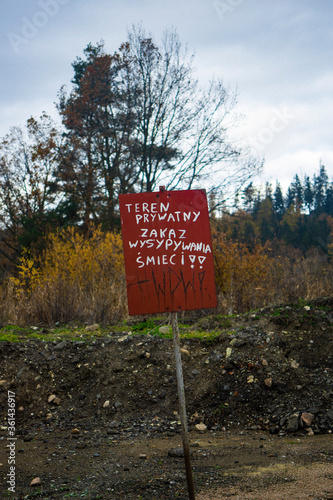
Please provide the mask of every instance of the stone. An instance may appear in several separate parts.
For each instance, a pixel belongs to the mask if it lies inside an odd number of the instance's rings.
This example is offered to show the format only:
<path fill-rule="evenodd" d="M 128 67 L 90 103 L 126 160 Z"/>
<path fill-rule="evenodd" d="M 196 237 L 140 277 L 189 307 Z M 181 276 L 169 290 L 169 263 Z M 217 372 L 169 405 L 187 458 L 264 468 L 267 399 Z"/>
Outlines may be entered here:
<path fill-rule="evenodd" d="M 299 363 L 295 360 L 292 359 L 291 362 L 291 368 L 294 368 L 295 369 L 299 368 Z"/>
<path fill-rule="evenodd" d="M 271 387 L 272 385 L 272 379 L 270 378 L 266 378 L 264 382 L 267 387 Z"/>
<path fill-rule="evenodd" d="M 219 362 L 223 357 L 223 355 L 219 352 L 218 351 L 214 351 L 210 356 L 210 360 L 213 362 Z"/>
<path fill-rule="evenodd" d="M 333 410 L 328 410 L 327 413 L 327 418 L 333 421 Z"/>
<path fill-rule="evenodd" d="M 114 407 L 117 409 L 121 407 L 122 406 L 124 405 L 119 401 L 117 401 L 114 403 Z"/>
<path fill-rule="evenodd" d="M 253 383 L 254 381 L 254 377 L 255 376 L 251 375 L 247 377 L 247 383 Z"/>
<path fill-rule="evenodd" d="M 161 326 L 159 329 L 159 333 L 162 334 L 168 334 L 170 331 L 170 326 Z"/>
<path fill-rule="evenodd" d="M 60 350 L 64 348 L 67 344 L 68 343 L 64 340 L 63 340 L 54 347 L 55 350 Z"/>
<path fill-rule="evenodd" d="M 207 430 L 207 426 L 203 423 L 200 423 L 195 425 L 195 429 L 199 431 L 199 432 L 203 432 Z"/>
<path fill-rule="evenodd" d="M 282 427 L 286 424 L 287 420 L 287 417 L 286 416 L 282 416 L 284 417 L 280 418 L 279 423 L 280 427 Z"/>
<path fill-rule="evenodd" d="M 120 431 L 116 429 L 108 429 L 107 431 L 107 435 L 119 435 L 120 433 Z"/>
<path fill-rule="evenodd" d="M 103 405 L 103 408 L 105 408 L 109 407 L 110 403 L 110 401 L 108 400 L 106 400 Z"/>
<path fill-rule="evenodd" d="M 170 449 L 168 452 L 168 456 L 176 458 L 184 457 L 184 453 L 183 448 L 173 448 L 175 449 Z"/>
<path fill-rule="evenodd" d="M 71 434 L 74 435 L 78 435 L 80 434 L 80 430 L 78 428 L 74 428 L 71 430 Z"/>
<path fill-rule="evenodd" d="M 38 477 L 34 478 L 30 483 L 30 486 L 35 487 L 41 485 L 42 481 L 41 481 L 40 477 Z"/>
<path fill-rule="evenodd" d="M 196 369 L 195 369 L 191 371 L 191 375 L 196 376 L 200 375 L 200 371 Z"/>
<path fill-rule="evenodd" d="M 113 428 L 119 427 L 120 425 L 121 424 L 117 421 L 110 421 L 112 422 L 108 423 L 108 427 Z"/>
<path fill-rule="evenodd" d="M 180 350 L 182 354 L 189 356 L 190 356 L 190 354 L 188 350 L 184 348 L 181 348 Z"/>
<path fill-rule="evenodd" d="M 7 381 L 5 380 L 0 380 L 0 387 L 4 386 L 5 385 Z"/>
<path fill-rule="evenodd" d="M 230 371 L 233 370 L 235 365 L 233 361 L 230 360 L 226 363 L 225 364 L 224 368 L 226 371 Z"/>
<path fill-rule="evenodd" d="M 76 445 L 76 449 L 83 449 L 87 448 L 87 444 L 83 442 L 78 442 Z"/>
<path fill-rule="evenodd" d="M 147 457 L 147 455 L 143 453 L 140 453 L 139 456 L 140 459 L 146 459 Z"/>
<path fill-rule="evenodd" d="M 298 430 L 299 426 L 299 416 L 296 414 L 294 414 L 290 416 L 287 422 L 287 426 L 286 428 L 287 432 L 295 432 Z"/>
<path fill-rule="evenodd" d="M 54 402 L 55 398 L 56 400 L 56 395 L 52 394 L 54 395 L 50 395 L 48 398 L 48 403 L 50 403 Z"/>
<path fill-rule="evenodd" d="M 100 326 L 99 324 L 92 324 L 94 325 L 89 325 L 84 329 L 87 331 L 91 331 L 91 332 L 99 330 Z"/>
<path fill-rule="evenodd" d="M 228 347 L 226 350 L 226 354 L 225 357 L 227 358 L 231 356 L 232 352 L 232 348 Z"/>
<path fill-rule="evenodd" d="M 314 415 L 308 412 L 303 412 L 301 416 L 302 421 L 309 427 L 312 425 L 314 419 Z"/>
<path fill-rule="evenodd" d="M 315 415 L 318 413 L 319 413 L 319 409 L 317 407 L 313 407 L 309 409 L 309 413 L 311 413 Z"/>
<path fill-rule="evenodd" d="M 263 359 L 262 362 L 263 367 L 264 366 L 268 366 L 268 363 L 266 359 Z"/>

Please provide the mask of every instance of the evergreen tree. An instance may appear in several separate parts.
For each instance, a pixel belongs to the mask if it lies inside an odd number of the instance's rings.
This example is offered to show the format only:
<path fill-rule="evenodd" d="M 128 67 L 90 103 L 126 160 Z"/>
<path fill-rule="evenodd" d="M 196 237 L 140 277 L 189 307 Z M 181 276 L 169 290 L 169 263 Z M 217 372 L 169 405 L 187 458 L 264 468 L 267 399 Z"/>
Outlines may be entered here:
<path fill-rule="evenodd" d="M 280 183 L 276 180 L 276 187 L 273 196 L 273 209 L 276 214 L 277 214 L 279 220 L 281 218 L 285 212 L 285 205 L 282 191 Z"/>
<path fill-rule="evenodd" d="M 236 211 L 237 210 L 240 208 L 239 191 L 238 190 L 235 194 L 234 198 L 234 202 L 233 207 Z"/>
<path fill-rule="evenodd" d="M 271 183 L 267 182 L 266 181 L 265 190 L 265 198 L 268 198 L 273 204 L 273 188 Z"/>
<path fill-rule="evenodd" d="M 261 201 L 259 209 L 257 215 L 257 219 L 260 236 L 261 241 L 266 242 L 274 237 L 273 214 L 273 209 L 272 211 L 273 206 L 272 201 L 268 197 Z"/>
<path fill-rule="evenodd" d="M 296 174 L 293 181 L 291 185 L 292 187 L 292 191 L 294 194 L 294 200 L 296 208 L 297 211 L 301 211 L 303 204 L 304 200 L 303 191 L 303 187 L 300 180 L 298 175 Z"/>
<path fill-rule="evenodd" d="M 246 245 L 250 248 L 255 244 L 256 236 L 253 222 L 250 221 L 250 220 L 246 220 L 244 225 L 243 234 L 243 238 Z"/>
<path fill-rule="evenodd" d="M 285 213 L 281 222 L 281 236 L 285 243 L 298 247 L 299 245 L 301 228 L 301 224 L 303 216 L 295 210 L 295 207 L 292 203 L 287 209 Z"/>
<path fill-rule="evenodd" d="M 246 211 L 250 213 L 254 212 L 253 211 L 255 198 L 256 190 L 254 187 L 252 182 L 248 184 L 248 186 L 243 190 L 242 197 L 244 206 Z"/>
<path fill-rule="evenodd" d="M 326 194 L 324 209 L 325 207 L 325 213 L 333 217 L 333 183 L 329 183 L 331 184 L 327 187 Z"/>
<path fill-rule="evenodd" d="M 287 191 L 285 203 L 287 209 L 288 209 L 292 206 L 294 209 L 295 207 L 295 200 L 296 194 L 294 188 L 295 187 L 292 184 L 288 187 Z"/>
<path fill-rule="evenodd" d="M 314 208 L 317 213 L 321 213 L 324 211 L 326 192 L 328 185 L 328 178 L 325 167 L 321 163 L 319 174 L 314 176 Z"/>
<path fill-rule="evenodd" d="M 309 214 L 313 208 L 314 196 L 313 187 L 311 183 L 310 178 L 309 176 L 305 176 L 304 183 L 304 202 L 307 208 L 308 212 Z"/>
<path fill-rule="evenodd" d="M 255 195 L 253 205 L 253 211 L 252 211 L 254 218 L 256 218 L 260 209 L 261 205 L 263 199 L 261 194 L 260 189 L 257 189 L 255 193 Z"/>

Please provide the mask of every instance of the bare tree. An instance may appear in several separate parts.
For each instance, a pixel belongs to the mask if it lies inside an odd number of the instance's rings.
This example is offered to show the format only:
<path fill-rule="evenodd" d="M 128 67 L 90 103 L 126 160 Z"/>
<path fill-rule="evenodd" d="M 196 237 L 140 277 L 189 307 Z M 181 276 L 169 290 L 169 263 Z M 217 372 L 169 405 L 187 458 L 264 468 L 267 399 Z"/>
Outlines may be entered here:
<path fill-rule="evenodd" d="M 193 57 L 180 42 L 175 30 L 165 31 L 159 48 L 142 27 L 133 27 L 128 35 L 128 39 L 113 56 L 106 54 L 102 43 L 94 47 L 90 44 L 85 50 L 86 59 L 77 59 L 74 63 L 74 87 L 69 97 L 61 90 L 59 107 L 67 133 L 67 160 L 63 163 L 62 174 L 70 179 L 81 194 L 85 207 L 85 219 L 104 219 L 112 226 L 117 207 L 118 194 L 134 191 L 154 191 L 160 183 L 171 189 L 205 187 L 212 192 L 226 193 L 230 186 L 236 191 L 259 170 L 261 164 L 242 149 L 233 145 L 228 136 L 229 129 L 236 123 L 233 112 L 237 96 L 225 88 L 221 81 L 212 81 L 207 89 L 200 88 L 193 69 Z M 221 196 L 214 198 L 224 202 Z"/>
<path fill-rule="evenodd" d="M 137 140 L 142 147 L 135 159 L 138 164 L 142 190 L 154 190 L 159 183 L 165 184 L 168 189 L 184 188 L 188 189 L 204 185 L 212 192 L 223 192 L 239 190 L 263 165 L 247 151 L 233 144 L 228 135 L 231 128 L 235 126 L 236 116 L 233 112 L 236 102 L 236 94 L 229 91 L 220 80 L 211 81 L 207 89 L 202 89 L 194 77 L 193 64 L 194 57 L 181 44 L 175 30 L 165 31 L 160 50 L 153 42 L 151 37 L 147 37 L 143 29 L 134 27 L 129 34 L 129 44 L 136 87 L 135 114 L 139 123 L 136 128 Z"/>
<path fill-rule="evenodd" d="M 57 187 L 56 176 L 59 134 L 51 119 L 44 113 L 39 120 L 28 118 L 26 128 L 15 127 L 0 141 L 0 230 L 1 240 L 11 252 L 19 252 L 21 246 L 29 246 L 31 242 L 36 240 L 45 234 L 48 222 L 53 225 L 52 215 L 61 200 Z"/>

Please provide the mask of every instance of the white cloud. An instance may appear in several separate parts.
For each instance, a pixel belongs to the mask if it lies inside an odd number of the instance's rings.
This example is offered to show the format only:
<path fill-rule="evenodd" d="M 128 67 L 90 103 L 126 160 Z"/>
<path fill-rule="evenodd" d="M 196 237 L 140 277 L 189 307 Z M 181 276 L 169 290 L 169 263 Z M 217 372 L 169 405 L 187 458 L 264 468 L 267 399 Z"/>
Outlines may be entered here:
<path fill-rule="evenodd" d="M 275 185 L 275 180 L 279 181 L 285 193 L 291 181 L 297 173 L 302 180 L 306 175 L 311 177 L 319 172 L 319 168 L 321 163 L 325 166 L 331 180 L 333 180 L 332 176 L 333 152 L 329 150 L 324 151 L 320 150 L 303 149 L 292 153 L 286 153 L 277 158 L 270 158 L 268 155 L 263 173 L 258 179 L 264 184 L 267 180 Z"/>
<path fill-rule="evenodd" d="M 175 26 L 183 43 L 196 53 L 195 64 L 200 81 L 205 83 L 213 76 L 221 78 L 231 91 L 238 88 L 239 94 L 237 111 L 246 115 L 247 119 L 237 134 L 245 141 L 254 142 L 266 159 L 264 175 L 290 177 L 300 168 L 309 173 L 317 170 L 320 159 L 325 163 L 330 176 L 333 170 L 333 144 L 331 138 L 333 127 L 333 73 L 331 66 L 333 55 L 333 32 L 331 26 L 333 3 L 325 1 L 314 2 L 294 0 L 281 0 L 274 2 L 259 0 L 221 0 L 218 5 L 227 4 L 233 6 L 222 18 L 213 0 L 206 2 L 195 0 L 119 0 L 94 2 L 90 0 L 66 0 L 56 15 L 50 16 L 45 26 L 40 26 L 34 36 L 22 48 L 22 54 L 15 54 L 8 38 L 9 32 L 20 33 L 24 17 L 32 21 L 41 7 L 41 0 L 30 1 L 4 2 L 0 24 L 1 29 L 0 62 L 2 69 L 0 77 L 0 137 L 8 132 L 11 126 L 24 123 L 30 115 L 38 116 L 44 109 L 52 115 L 56 115 L 54 104 L 61 84 L 69 84 L 73 74 L 71 64 L 89 42 L 95 43 L 103 39 L 109 52 L 115 51 L 126 38 L 127 29 L 139 22 L 158 39 L 164 29 Z"/>

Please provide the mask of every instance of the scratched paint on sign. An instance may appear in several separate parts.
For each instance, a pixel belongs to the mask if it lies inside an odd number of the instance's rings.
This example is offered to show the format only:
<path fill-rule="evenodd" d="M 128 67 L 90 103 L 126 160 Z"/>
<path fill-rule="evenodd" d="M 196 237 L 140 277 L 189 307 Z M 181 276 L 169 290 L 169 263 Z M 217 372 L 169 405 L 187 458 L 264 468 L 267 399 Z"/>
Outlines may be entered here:
<path fill-rule="evenodd" d="M 125 264 L 128 303 L 130 315 L 147 314 L 216 307 L 216 299 L 212 247 L 206 194 L 204 190 L 170 191 L 161 191 L 154 193 L 119 195 Z"/>

